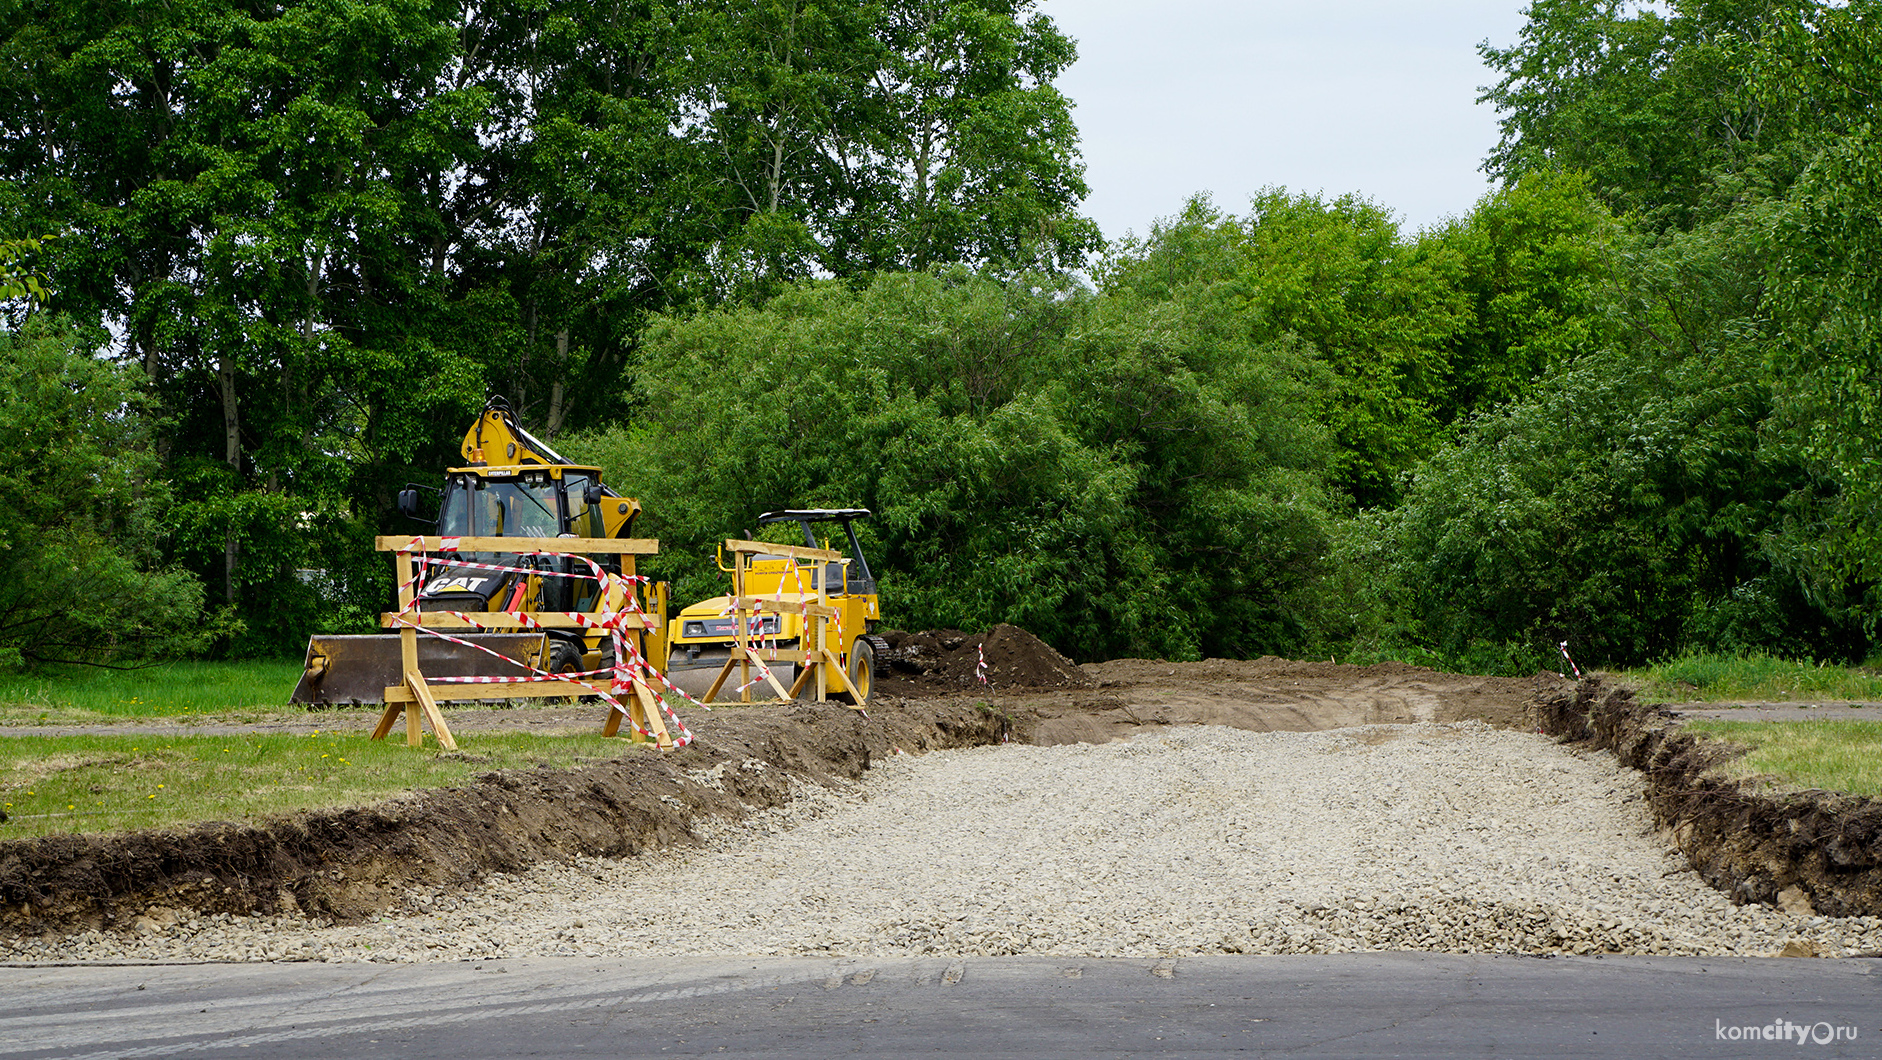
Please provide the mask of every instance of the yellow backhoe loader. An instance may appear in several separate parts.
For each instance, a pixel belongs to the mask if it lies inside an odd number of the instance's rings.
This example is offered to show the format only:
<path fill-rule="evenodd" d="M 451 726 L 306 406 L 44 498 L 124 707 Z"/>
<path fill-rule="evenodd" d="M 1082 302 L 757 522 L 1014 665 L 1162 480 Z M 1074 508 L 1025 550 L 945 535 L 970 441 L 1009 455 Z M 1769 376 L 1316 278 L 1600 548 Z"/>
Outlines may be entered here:
<path fill-rule="evenodd" d="M 837 653 L 851 685 L 865 701 L 872 690 L 877 655 L 888 651 L 888 643 L 872 634 L 881 621 L 877 586 L 854 530 L 852 521 L 872 515 L 867 509 L 795 509 L 766 513 L 758 518 L 759 525 L 794 522 L 801 527 L 806 549 L 829 552 L 829 541 L 819 544 L 813 525 L 840 522 L 849 546 L 849 558 L 836 562 L 821 562 L 790 556 L 747 551 L 728 565 L 722 548 L 718 566 L 745 582 L 733 585 L 733 594 L 706 599 L 685 608 L 669 623 L 667 637 L 671 652 L 667 667 L 671 678 L 697 695 L 704 675 L 721 673 L 738 637 L 737 598 L 758 598 L 788 607 L 747 615 L 746 639 L 767 665 L 778 662 L 783 684 L 796 688 L 808 618 L 800 605 L 817 603 L 820 575 L 823 600 L 835 613 L 825 632 L 826 643 Z M 841 691 L 838 695 L 855 701 L 857 697 Z"/>
<path fill-rule="evenodd" d="M 462 440 L 464 466 L 447 469 L 443 489 L 411 485 L 399 493 L 400 513 L 419 521 L 420 489 L 439 493 L 436 537 L 627 538 L 642 507 L 636 499 L 621 496 L 602 482 L 601 468 L 574 464 L 522 428 L 503 399 L 493 398 Z M 587 572 L 584 560 L 512 553 L 451 551 L 431 554 L 415 596 L 418 611 L 493 612 L 596 612 L 626 610 L 628 591 L 637 594 L 632 604 L 654 619 L 651 631 L 630 633 L 630 646 L 657 669 L 667 660 L 665 583 L 602 592 L 595 580 L 555 575 Z M 502 659 L 449 640 L 419 637 L 419 667 L 427 676 L 514 677 L 528 673 L 523 664 L 556 674 L 593 670 L 614 665 L 612 638 L 604 631 L 575 628 L 523 633 L 464 633 L 457 638 L 500 652 Z M 310 705 L 384 702 L 385 689 L 402 682 L 400 634 L 316 635 L 309 641 L 304 672 L 291 701 Z M 633 575 L 633 558 L 603 553 L 589 558 L 612 574 Z M 473 685 L 461 685 L 467 698 L 475 698 Z M 482 566 L 518 569 L 495 572 Z"/>

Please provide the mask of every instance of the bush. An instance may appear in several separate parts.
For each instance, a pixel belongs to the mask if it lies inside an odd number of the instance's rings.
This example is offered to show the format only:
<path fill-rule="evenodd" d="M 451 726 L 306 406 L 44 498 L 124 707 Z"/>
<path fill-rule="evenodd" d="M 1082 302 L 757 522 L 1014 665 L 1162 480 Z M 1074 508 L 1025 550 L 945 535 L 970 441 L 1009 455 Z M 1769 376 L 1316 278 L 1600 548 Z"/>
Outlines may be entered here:
<path fill-rule="evenodd" d="M 161 518 L 168 497 L 149 446 L 149 427 L 135 371 L 92 357 L 86 350 L 98 337 L 36 321 L 17 333 L 0 333 L 0 446 L 9 456 L 0 466 L 0 490 L 10 501 L 0 509 L 0 667 L 59 662 L 122 664 L 195 650 L 204 644 L 213 624 L 204 622 L 204 588 L 191 574 L 160 563 Z"/>
<path fill-rule="evenodd" d="M 879 517 L 859 527 L 892 622 L 910 627 L 1022 625 L 1075 657 L 1240 655 L 1291 650 L 1305 637 L 1296 598 L 1308 591 L 1326 549 L 1330 518 L 1318 476 L 1328 445 L 1306 410 L 1316 364 L 1289 341 L 1253 347 L 1200 305 L 1128 303 L 1029 278 L 1007 283 L 957 272 L 881 276 L 859 291 L 835 284 L 801 285 L 763 306 L 660 319 L 649 328 L 639 387 L 642 416 L 633 427 L 569 440 L 568 449 L 609 469 L 611 481 L 647 504 L 647 533 L 663 539 L 663 556 L 649 568 L 677 581 L 676 596 L 687 601 L 724 590 L 711 561 L 712 542 L 748 529 L 765 509 L 815 506 L 872 508 Z"/>

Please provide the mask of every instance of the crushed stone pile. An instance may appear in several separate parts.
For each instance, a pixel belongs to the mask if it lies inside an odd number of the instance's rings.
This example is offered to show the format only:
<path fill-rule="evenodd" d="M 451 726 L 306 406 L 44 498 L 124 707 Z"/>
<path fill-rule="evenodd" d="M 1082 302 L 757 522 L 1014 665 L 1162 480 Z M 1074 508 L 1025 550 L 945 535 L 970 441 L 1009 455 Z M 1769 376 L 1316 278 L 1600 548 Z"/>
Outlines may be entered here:
<path fill-rule="evenodd" d="M 1853 956 L 1882 950 L 1882 917 L 1836 918 L 1732 902 L 1706 885 L 1654 830 L 1642 777 L 1605 754 L 1577 754 L 1545 737 L 1468 722 L 1261 733 L 1206 726 L 1175 727 L 1104 745 L 1004 746 L 886 757 L 850 790 L 806 788 L 788 803 L 707 836 L 704 845 L 622 860 L 583 858 L 493 878 L 473 893 L 411 892 L 401 914 L 363 925 L 327 926 L 292 917 L 246 920 L 151 911 L 135 932 L 0 944 L 0 960 L 304 960 L 400 962 L 543 956 L 791 955 L 853 958 L 1000 955 L 1169 958 L 1222 953 L 1274 954 L 1398 950 L 1462 953 Z M 689 778 L 703 787 L 726 783 L 724 765 Z"/>
<path fill-rule="evenodd" d="M 1069 659 L 1021 627 L 1002 623 L 979 635 L 948 629 L 917 632 L 887 631 L 881 635 L 890 646 L 884 677 L 926 690 L 942 688 L 974 689 L 982 687 L 980 665 L 983 651 L 986 664 L 985 687 L 992 689 L 1053 689 L 1094 687 L 1094 680 Z"/>

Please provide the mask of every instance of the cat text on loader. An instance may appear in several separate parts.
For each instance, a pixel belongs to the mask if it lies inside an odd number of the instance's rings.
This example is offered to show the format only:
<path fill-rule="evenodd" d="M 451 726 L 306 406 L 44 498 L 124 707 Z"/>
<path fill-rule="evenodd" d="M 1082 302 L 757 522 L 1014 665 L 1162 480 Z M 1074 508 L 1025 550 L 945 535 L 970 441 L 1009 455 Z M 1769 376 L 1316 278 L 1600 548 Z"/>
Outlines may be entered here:
<path fill-rule="evenodd" d="M 668 624 L 669 674 L 677 677 L 686 670 L 718 674 L 701 700 L 711 702 L 736 668 L 741 699 L 751 701 L 751 689 L 762 682 L 783 700 L 813 692 L 818 700 L 832 694 L 860 708 L 866 704 L 872 688 L 877 655 L 889 650 L 886 642 L 872 634 L 881 620 L 876 585 L 852 525 L 854 520 L 871 516 L 867 509 L 808 509 L 768 512 L 757 520 L 761 525 L 793 521 L 802 528 L 804 547 L 727 539 L 721 549 L 719 566 L 732 576 L 732 593 L 688 605 Z M 817 541 L 814 524 L 840 522 L 850 549 L 849 558 Z M 777 671 L 767 680 L 763 672 Z"/>
<path fill-rule="evenodd" d="M 417 561 L 423 577 L 401 574 L 400 611 L 384 616 L 381 623 L 400 632 L 375 635 L 315 635 L 309 641 L 305 671 L 291 699 L 310 705 L 407 701 L 408 672 L 415 667 L 421 678 L 514 678 L 528 675 L 530 667 L 557 675 L 603 670 L 614 666 L 613 635 L 576 615 L 640 611 L 648 619 L 624 635 L 626 647 L 656 668 L 665 663 L 665 583 L 608 581 L 605 587 L 589 574 L 591 561 L 609 574 L 634 578 L 636 557 L 657 552 L 658 543 L 630 538 L 640 504 L 603 484 L 601 468 L 574 464 L 520 427 L 501 398 L 494 398 L 463 438 L 464 466 L 447 469 L 433 537 L 378 539 L 381 551 L 395 551 L 402 571 Z M 560 681 L 552 684 L 479 683 L 444 698 L 485 699 L 581 694 L 591 690 Z M 409 487 L 398 496 L 401 513 L 418 519 L 418 487 Z M 414 638 L 413 624 L 448 632 L 450 640 L 423 634 Z M 520 630 L 503 633 L 473 632 L 479 626 Z M 506 617 L 505 612 L 528 614 L 535 625 Z M 446 612 L 473 615 L 475 625 Z M 580 554 L 556 556 L 531 554 L 549 551 Z M 494 650 L 500 659 L 469 645 Z"/>

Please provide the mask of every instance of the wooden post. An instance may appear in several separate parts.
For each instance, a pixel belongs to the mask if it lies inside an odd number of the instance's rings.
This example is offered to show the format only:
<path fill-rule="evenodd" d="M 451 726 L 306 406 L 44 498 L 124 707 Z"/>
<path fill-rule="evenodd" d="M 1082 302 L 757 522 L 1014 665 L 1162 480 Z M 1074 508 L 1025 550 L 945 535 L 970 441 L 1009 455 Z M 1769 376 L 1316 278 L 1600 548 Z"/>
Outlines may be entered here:
<path fill-rule="evenodd" d="M 395 584 L 398 588 L 398 614 L 402 617 L 413 611 L 418 587 L 413 582 L 414 571 L 410 552 L 400 550 L 393 553 Z M 418 746 L 422 741 L 417 713 L 406 711 L 404 701 L 392 701 L 389 697 L 381 718 L 371 738 L 375 740 L 384 739 L 402 712 L 407 715 L 407 737 L 409 746 Z M 418 673 L 416 638 L 418 632 L 409 626 L 403 626 L 400 631 L 401 643 L 401 662 L 400 673 L 409 681 L 410 675 Z"/>
<path fill-rule="evenodd" d="M 748 560 L 744 552 L 735 553 L 735 565 L 733 577 L 735 632 L 735 654 L 740 664 L 740 700 L 744 703 L 750 703 L 750 665 L 746 640 L 747 625 L 742 604 L 745 594 L 745 576 Z"/>
<path fill-rule="evenodd" d="M 406 681 L 414 696 L 418 710 L 407 708 L 408 726 L 408 745 L 416 747 L 422 745 L 422 735 L 418 724 L 420 710 L 431 724 L 442 749 L 456 751 L 457 746 L 422 674 L 415 668 L 406 673 Z"/>
<path fill-rule="evenodd" d="M 817 657 L 814 663 L 817 671 L 817 690 L 816 701 L 821 703 L 826 701 L 829 689 L 826 661 L 829 655 L 827 640 L 829 622 L 827 618 L 820 616 L 817 621 Z M 817 602 L 821 606 L 828 607 L 826 580 L 827 563 L 821 561 L 814 567 Z"/>

